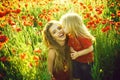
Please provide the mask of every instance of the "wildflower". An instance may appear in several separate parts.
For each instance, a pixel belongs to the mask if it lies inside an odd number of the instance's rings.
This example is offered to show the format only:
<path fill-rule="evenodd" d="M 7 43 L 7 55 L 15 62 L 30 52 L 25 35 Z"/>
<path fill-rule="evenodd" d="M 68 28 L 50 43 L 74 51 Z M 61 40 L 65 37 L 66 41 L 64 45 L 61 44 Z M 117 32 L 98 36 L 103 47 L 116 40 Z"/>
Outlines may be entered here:
<path fill-rule="evenodd" d="M 26 2 L 25 6 L 27 9 L 28 4 Z"/>
<path fill-rule="evenodd" d="M 102 14 L 102 11 L 103 9 L 99 7 L 98 7 L 94 10 L 96 11 L 98 15 Z"/>
<path fill-rule="evenodd" d="M 83 5 L 83 9 L 86 9 L 86 7 L 87 6 Z"/>
<path fill-rule="evenodd" d="M 38 22 L 39 26 L 42 26 L 42 22 L 40 22 L 42 21 Z"/>
<path fill-rule="evenodd" d="M 21 28 L 16 28 L 16 31 L 19 32 L 21 31 Z"/>
<path fill-rule="evenodd" d="M 31 22 L 24 21 L 24 25 L 27 26 L 32 26 L 34 24 Z"/>
<path fill-rule="evenodd" d="M 117 28 L 120 28 L 120 22 L 116 22 L 115 25 Z"/>
<path fill-rule="evenodd" d="M 25 16 L 21 16 L 23 17 L 21 18 L 26 20 L 27 17 Z"/>
<path fill-rule="evenodd" d="M 98 19 L 96 19 L 95 22 L 97 24 L 99 24 L 100 20 Z"/>
<path fill-rule="evenodd" d="M 0 44 L 5 44 L 8 40 L 8 38 L 6 36 L 2 35 L 0 35 Z"/>
<path fill-rule="evenodd" d="M 116 13 L 119 18 L 120 16 L 120 11 L 119 9 Z"/>
<path fill-rule="evenodd" d="M 21 9 L 15 9 L 17 10 L 13 10 L 12 12 L 18 14 L 21 12 Z"/>
<path fill-rule="evenodd" d="M 107 20 L 103 20 L 102 23 L 102 24 L 106 24 L 107 22 Z"/>
<path fill-rule="evenodd" d="M 2 49 L 3 45 L 4 44 L 0 44 L 0 51 Z"/>
<path fill-rule="evenodd" d="M 114 3 L 113 2 L 110 6 L 110 7 L 114 7 Z"/>
<path fill-rule="evenodd" d="M 82 2 L 78 3 L 82 6 L 84 5 Z"/>
<path fill-rule="evenodd" d="M 6 15 L 6 12 L 4 11 L 0 11 L 0 18 Z"/>
<path fill-rule="evenodd" d="M 0 61 L 5 62 L 7 61 L 7 57 L 4 56 L 0 58 Z"/>
<path fill-rule="evenodd" d="M 110 26 L 106 26 L 106 27 L 102 29 L 102 32 L 106 32 L 110 30 Z"/>
<path fill-rule="evenodd" d="M 15 25 L 16 23 L 14 21 L 10 20 L 8 20 L 8 23 L 11 25 Z"/>
<path fill-rule="evenodd" d="M 29 68 L 32 68 L 33 66 L 33 64 L 31 62 L 28 64 Z"/>
<path fill-rule="evenodd" d="M 37 48 L 33 50 L 35 51 L 33 52 L 37 53 L 41 53 L 41 49 Z"/>
<path fill-rule="evenodd" d="M 88 25 L 85 27 L 89 28 L 92 26 Z"/>
<path fill-rule="evenodd" d="M 89 18 L 91 15 L 91 13 L 86 13 L 86 17 Z"/>
<path fill-rule="evenodd" d="M 113 12 L 111 15 L 112 18 L 115 18 L 115 14 Z"/>
<path fill-rule="evenodd" d="M 34 16 L 30 16 L 30 19 L 33 20 L 34 20 Z"/>
<path fill-rule="evenodd" d="M 26 55 L 27 54 L 24 53 L 20 54 L 20 58 L 23 59 L 27 58 L 26 57 Z"/>
<path fill-rule="evenodd" d="M 90 11 L 93 11 L 93 8 L 90 4 L 88 7 Z"/>
<path fill-rule="evenodd" d="M 115 22 L 112 20 L 109 21 L 110 24 L 114 24 Z"/>
<path fill-rule="evenodd" d="M 39 64 L 39 61 L 36 61 L 35 64 L 36 68 Z"/>
<path fill-rule="evenodd" d="M 35 62 L 39 60 L 39 57 L 38 56 L 34 56 L 33 59 Z"/>

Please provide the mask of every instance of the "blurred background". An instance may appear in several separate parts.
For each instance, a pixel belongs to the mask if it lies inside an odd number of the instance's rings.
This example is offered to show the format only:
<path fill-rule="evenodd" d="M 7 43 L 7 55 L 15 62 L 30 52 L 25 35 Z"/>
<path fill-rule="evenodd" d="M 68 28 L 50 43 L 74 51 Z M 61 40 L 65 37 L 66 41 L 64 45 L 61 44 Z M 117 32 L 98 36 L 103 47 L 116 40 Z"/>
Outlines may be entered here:
<path fill-rule="evenodd" d="M 0 80 L 50 80 L 50 77 L 47 71 L 47 49 L 43 43 L 42 42 L 42 37 L 41 33 L 43 28 L 48 21 L 53 20 L 59 20 L 62 15 L 68 12 L 74 11 L 83 17 L 84 22 L 86 26 L 95 37 L 96 38 L 96 42 L 94 44 L 94 48 L 95 62 L 92 71 L 93 80 L 120 80 L 120 27 L 120 1 L 118 0 L 0 0 Z"/>

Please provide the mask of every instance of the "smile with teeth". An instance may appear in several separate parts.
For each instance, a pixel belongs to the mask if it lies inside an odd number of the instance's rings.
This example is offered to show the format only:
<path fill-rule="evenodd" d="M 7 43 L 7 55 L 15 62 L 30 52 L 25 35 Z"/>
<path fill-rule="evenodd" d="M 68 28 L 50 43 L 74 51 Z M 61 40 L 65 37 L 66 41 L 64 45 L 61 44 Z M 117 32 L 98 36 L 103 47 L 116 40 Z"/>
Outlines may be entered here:
<path fill-rule="evenodd" d="M 64 35 L 64 33 L 60 33 L 59 36 L 59 37 L 63 37 Z"/>

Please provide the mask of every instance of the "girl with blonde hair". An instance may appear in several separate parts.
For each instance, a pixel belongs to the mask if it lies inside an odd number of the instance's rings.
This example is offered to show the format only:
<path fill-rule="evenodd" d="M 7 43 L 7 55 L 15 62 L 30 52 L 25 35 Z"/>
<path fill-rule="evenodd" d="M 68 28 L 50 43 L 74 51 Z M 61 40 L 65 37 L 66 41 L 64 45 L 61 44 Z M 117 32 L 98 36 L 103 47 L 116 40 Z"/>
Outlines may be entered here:
<path fill-rule="evenodd" d="M 74 80 L 92 80 L 91 71 L 91 65 L 94 61 L 93 58 L 94 60 L 93 49 L 93 43 L 95 40 L 95 39 L 90 33 L 84 24 L 82 20 L 81 16 L 80 16 L 76 13 L 68 13 L 64 15 L 63 15 L 60 20 L 61 23 L 64 28 L 64 29 L 67 34 L 69 38 L 68 39 L 68 45 L 69 45 L 71 49 L 71 53 L 73 72 L 72 71 L 73 75 Z"/>

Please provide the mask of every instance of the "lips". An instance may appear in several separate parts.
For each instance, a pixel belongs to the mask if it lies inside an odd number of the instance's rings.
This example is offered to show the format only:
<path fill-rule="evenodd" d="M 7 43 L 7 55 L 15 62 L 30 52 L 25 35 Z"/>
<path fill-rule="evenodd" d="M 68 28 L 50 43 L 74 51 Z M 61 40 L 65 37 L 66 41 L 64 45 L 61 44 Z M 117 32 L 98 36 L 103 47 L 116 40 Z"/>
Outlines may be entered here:
<path fill-rule="evenodd" d="M 64 33 L 63 32 L 59 34 L 59 37 L 64 37 Z"/>

